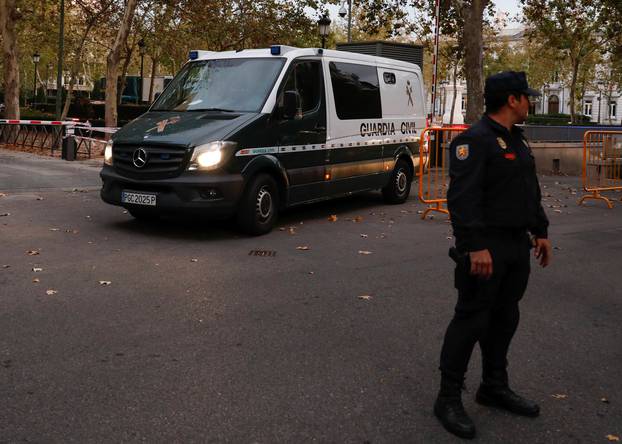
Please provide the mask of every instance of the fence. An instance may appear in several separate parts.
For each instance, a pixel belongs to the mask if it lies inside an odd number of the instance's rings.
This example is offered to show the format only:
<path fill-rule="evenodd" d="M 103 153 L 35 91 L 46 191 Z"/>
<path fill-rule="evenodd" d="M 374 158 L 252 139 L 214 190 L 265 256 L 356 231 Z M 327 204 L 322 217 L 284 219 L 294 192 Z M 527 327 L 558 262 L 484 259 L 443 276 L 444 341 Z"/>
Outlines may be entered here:
<path fill-rule="evenodd" d="M 115 132 L 118 128 L 97 128 L 83 123 L 72 121 L 13 120 L 0 119 L 0 146 L 7 145 L 31 149 L 35 151 L 49 151 L 53 157 L 57 152 L 62 152 L 62 157 L 67 160 L 74 160 L 80 157 L 89 159 L 98 148 L 102 150 L 109 135 Z"/>
<path fill-rule="evenodd" d="M 522 125 L 525 137 L 531 142 L 579 142 L 583 141 L 585 133 L 594 130 L 602 130 L 603 128 L 592 126 L 559 126 L 537 125 Z M 607 127 L 606 130 L 621 131 L 622 127 Z"/>
<path fill-rule="evenodd" d="M 431 127 L 425 129 L 422 133 L 420 139 L 420 149 L 419 188 L 419 198 L 421 202 L 429 206 L 422 214 L 422 219 L 425 219 L 430 212 L 439 212 L 445 214 L 450 214 L 446 207 L 447 200 L 446 195 L 448 183 L 449 158 L 449 147 L 452 140 L 459 134 L 467 128 L 465 127 Z M 424 159 L 427 159 L 428 167 L 424 168 Z"/>
<path fill-rule="evenodd" d="M 584 190 L 590 194 L 584 195 L 579 201 L 580 206 L 587 199 L 604 200 L 610 209 L 613 207 L 612 201 L 601 193 L 605 191 L 622 191 L 622 131 L 587 131 L 584 137 L 583 166 L 583 173 L 582 175 Z"/>

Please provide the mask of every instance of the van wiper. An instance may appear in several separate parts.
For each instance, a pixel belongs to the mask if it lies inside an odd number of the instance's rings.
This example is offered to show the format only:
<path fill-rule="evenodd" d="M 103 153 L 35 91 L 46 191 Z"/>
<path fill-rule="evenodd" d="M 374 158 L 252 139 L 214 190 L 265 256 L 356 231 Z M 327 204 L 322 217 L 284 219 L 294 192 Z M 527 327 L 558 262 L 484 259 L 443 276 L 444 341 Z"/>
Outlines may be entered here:
<path fill-rule="evenodd" d="M 191 109 L 187 111 L 200 112 L 204 112 L 208 111 L 217 112 L 237 112 L 235 111 L 230 109 L 218 108 L 200 108 L 196 109 Z"/>

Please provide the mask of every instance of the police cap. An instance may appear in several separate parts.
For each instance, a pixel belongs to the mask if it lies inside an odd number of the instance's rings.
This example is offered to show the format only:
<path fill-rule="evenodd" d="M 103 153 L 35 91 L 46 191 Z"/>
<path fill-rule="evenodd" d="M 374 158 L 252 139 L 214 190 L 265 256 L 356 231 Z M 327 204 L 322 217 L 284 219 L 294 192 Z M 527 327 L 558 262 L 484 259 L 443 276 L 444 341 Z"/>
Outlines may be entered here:
<path fill-rule="evenodd" d="M 489 76 L 486 80 L 484 93 L 485 97 L 491 97 L 498 96 L 504 93 L 510 92 L 518 92 L 523 93 L 529 96 L 538 96 L 542 95 L 535 89 L 529 88 L 525 72 L 505 71 Z"/>

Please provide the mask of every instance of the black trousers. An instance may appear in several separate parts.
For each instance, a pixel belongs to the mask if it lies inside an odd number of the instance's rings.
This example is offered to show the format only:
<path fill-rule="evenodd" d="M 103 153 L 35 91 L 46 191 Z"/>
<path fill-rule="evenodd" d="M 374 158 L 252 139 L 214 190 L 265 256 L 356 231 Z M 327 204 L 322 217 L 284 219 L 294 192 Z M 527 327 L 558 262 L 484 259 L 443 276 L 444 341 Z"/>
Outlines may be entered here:
<path fill-rule="evenodd" d="M 526 289 L 530 272 L 530 239 L 525 231 L 498 230 L 491 233 L 488 238 L 490 251 L 493 261 L 493 276 L 486 280 L 470 275 L 470 264 L 467 260 L 458 262 L 455 272 L 455 286 L 459 292 L 454 316 L 447 329 L 441 353 L 440 366 L 443 377 L 463 381 L 474 346 L 478 341 L 482 352 L 484 381 L 496 377 L 499 383 L 507 383 L 507 355 L 510 344 L 519 323 L 519 302 Z"/>

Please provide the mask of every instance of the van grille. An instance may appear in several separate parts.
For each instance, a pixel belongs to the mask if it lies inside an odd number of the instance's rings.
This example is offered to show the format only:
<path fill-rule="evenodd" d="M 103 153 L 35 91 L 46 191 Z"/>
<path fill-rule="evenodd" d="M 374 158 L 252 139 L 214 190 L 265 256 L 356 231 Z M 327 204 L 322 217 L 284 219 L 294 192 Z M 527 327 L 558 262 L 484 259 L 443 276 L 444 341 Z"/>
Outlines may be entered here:
<path fill-rule="evenodd" d="M 183 146 L 161 145 L 121 145 L 113 144 L 113 167 L 118 173 L 127 177 L 142 179 L 159 179 L 175 177 L 182 173 L 189 160 L 191 149 Z M 146 163 L 140 168 L 136 166 L 133 160 L 134 153 L 141 148 L 144 150 L 147 156 Z"/>

